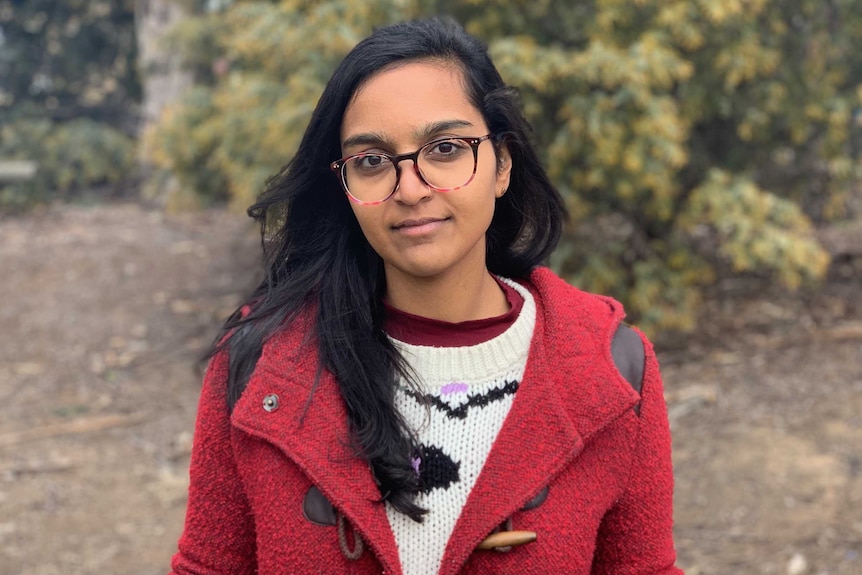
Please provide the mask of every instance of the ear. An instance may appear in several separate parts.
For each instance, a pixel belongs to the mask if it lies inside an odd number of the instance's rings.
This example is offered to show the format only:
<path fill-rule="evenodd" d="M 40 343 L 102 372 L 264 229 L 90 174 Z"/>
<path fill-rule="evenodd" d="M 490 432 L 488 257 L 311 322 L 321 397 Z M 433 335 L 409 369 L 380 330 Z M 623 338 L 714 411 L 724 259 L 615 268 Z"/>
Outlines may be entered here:
<path fill-rule="evenodd" d="M 496 150 L 497 164 L 497 173 L 495 195 L 498 198 L 502 197 L 509 188 L 512 168 L 512 160 L 511 155 L 506 144 L 502 142 Z"/>

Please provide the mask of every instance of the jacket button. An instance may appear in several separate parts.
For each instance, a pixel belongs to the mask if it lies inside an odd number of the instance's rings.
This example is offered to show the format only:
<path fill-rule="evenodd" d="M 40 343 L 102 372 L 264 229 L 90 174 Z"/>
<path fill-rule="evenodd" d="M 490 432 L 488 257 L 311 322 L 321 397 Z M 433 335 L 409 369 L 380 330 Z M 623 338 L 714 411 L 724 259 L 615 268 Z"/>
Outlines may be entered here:
<path fill-rule="evenodd" d="M 273 412 L 278 408 L 279 400 L 278 396 L 274 394 L 270 394 L 265 396 L 263 400 L 263 407 L 265 411 L 269 412 Z"/>

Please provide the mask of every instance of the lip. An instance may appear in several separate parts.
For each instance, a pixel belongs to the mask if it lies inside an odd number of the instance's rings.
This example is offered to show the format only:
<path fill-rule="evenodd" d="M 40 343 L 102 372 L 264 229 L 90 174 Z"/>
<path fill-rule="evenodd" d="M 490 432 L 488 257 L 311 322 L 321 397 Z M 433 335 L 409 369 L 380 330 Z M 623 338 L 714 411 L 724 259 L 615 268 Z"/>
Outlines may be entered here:
<path fill-rule="evenodd" d="M 434 231 L 450 218 L 446 218 L 426 217 L 428 218 L 406 219 L 392 226 L 393 231 L 409 235 L 420 235 Z"/>

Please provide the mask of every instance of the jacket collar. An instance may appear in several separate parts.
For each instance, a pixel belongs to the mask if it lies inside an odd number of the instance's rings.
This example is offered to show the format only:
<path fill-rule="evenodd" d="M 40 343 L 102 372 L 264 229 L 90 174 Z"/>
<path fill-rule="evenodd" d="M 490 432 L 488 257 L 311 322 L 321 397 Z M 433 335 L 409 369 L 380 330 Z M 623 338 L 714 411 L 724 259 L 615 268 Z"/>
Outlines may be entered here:
<path fill-rule="evenodd" d="M 620 305 L 610 299 L 586 294 L 566 284 L 546 269 L 534 271 L 527 285 L 538 303 L 536 325 L 524 378 L 509 413 L 455 527 L 442 561 L 441 575 L 457 573 L 483 538 L 531 499 L 580 452 L 590 437 L 634 406 L 639 397 L 614 369 L 610 353 L 610 341 L 624 314 Z M 318 356 L 313 342 L 301 342 L 298 336 L 287 335 L 270 343 L 233 414 L 234 425 L 279 447 L 350 521 L 372 549 L 386 572 L 401 574 L 399 556 L 380 495 L 367 463 L 356 456 L 350 446 L 346 413 L 333 375 L 323 372 L 317 389 L 310 393 Z M 269 394 L 280 395 L 279 410 L 270 414 L 261 408 L 262 399 Z"/>

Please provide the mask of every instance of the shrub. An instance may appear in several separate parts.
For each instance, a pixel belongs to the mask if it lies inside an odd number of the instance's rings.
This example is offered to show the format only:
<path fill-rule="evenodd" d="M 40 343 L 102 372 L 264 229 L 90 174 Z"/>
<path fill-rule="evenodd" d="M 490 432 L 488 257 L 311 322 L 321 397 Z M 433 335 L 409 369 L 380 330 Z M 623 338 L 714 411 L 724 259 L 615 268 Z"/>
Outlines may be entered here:
<path fill-rule="evenodd" d="M 0 184 L 0 209 L 15 210 L 58 199 L 73 200 L 93 193 L 95 188 L 100 188 L 99 195 L 116 193 L 116 185 L 129 180 L 135 169 L 134 140 L 104 124 L 84 119 L 56 125 L 48 120 L 20 121 L 0 127 L 0 158 L 7 160 L 27 160 L 37 162 L 36 175 L 28 181 Z"/>

